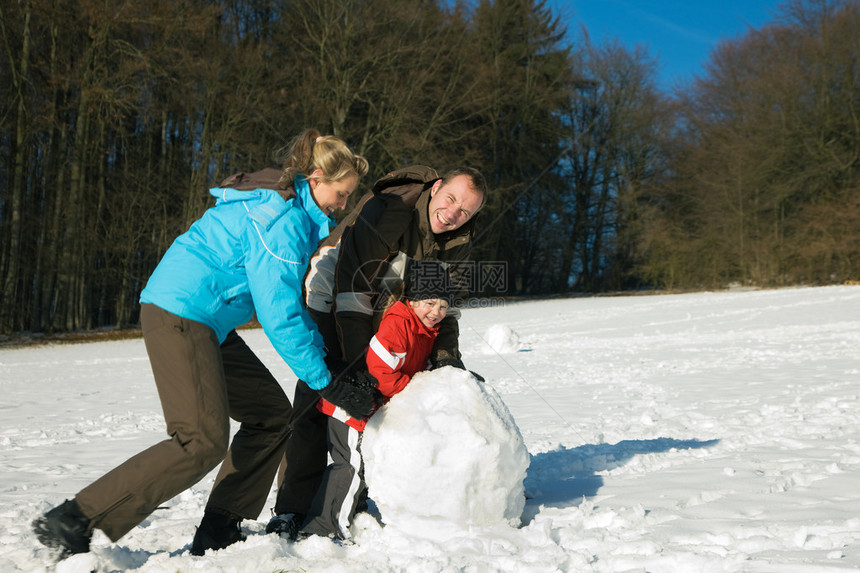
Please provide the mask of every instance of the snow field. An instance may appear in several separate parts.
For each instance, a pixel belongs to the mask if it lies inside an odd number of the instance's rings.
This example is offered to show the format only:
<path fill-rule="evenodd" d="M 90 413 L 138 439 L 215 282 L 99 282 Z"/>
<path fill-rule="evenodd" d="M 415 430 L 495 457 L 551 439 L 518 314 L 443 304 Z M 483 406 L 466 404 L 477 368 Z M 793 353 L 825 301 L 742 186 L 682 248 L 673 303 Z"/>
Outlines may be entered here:
<path fill-rule="evenodd" d="M 264 534 L 268 510 L 255 521 L 242 522 L 249 541 L 197 558 L 187 552 L 215 473 L 174 499 L 115 545 L 97 531 L 91 552 L 56 564 L 30 533 L 29 522 L 132 454 L 164 437 L 159 404 L 141 340 L 0 350 L 0 571 L 472 571 L 701 571 L 800 572 L 860 570 L 860 344 L 860 286 L 757 291 L 567 299 L 516 303 L 500 308 L 464 309 L 460 330 L 465 366 L 482 375 L 510 412 L 531 459 L 524 480 L 525 503 L 519 527 L 506 523 L 451 527 L 440 523 L 412 530 L 381 526 L 372 515 L 361 514 L 353 527 L 354 545 L 339 546 L 316 537 L 295 544 Z M 292 394 L 294 378 L 258 331 L 241 332 Z M 489 333 L 504 328 L 499 346 L 488 345 Z"/>

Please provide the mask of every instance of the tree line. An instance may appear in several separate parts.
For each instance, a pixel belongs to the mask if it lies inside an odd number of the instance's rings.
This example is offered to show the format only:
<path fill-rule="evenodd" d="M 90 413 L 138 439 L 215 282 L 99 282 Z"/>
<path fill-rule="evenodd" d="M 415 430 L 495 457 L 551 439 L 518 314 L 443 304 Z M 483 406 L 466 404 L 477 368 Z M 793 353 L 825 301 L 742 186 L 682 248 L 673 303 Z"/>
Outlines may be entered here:
<path fill-rule="evenodd" d="M 619 41 L 592 42 L 584 32 L 575 39 L 543 0 L 481 0 L 472 3 L 435 0 L 188 0 L 171 4 L 156 0 L 0 0 L 0 154 L 0 334 L 21 331 L 67 331 L 136 324 L 140 291 L 166 248 L 212 203 L 206 190 L 231 173 L 277 164 L 279 151 L 306 126 L 339 136 L 371 161 L 371 171 L 361 188 L 396 167 L 420 162 L 444 170 L 459 165 L 477 166 L 486 176 L 492 193 L 478 223 L 474 260 L 505 264 L 507 296 L 606 291 L 633 288 L 715 288 L 734 282 L 764 286 L 838 282 L 860 279 L 860 3 L 856 0 L 789 0 L 770 24 L 719 44 L 702 75 L 669 93 L 656 87 L 658 62 L 643 48 L 627 49 Z"/>

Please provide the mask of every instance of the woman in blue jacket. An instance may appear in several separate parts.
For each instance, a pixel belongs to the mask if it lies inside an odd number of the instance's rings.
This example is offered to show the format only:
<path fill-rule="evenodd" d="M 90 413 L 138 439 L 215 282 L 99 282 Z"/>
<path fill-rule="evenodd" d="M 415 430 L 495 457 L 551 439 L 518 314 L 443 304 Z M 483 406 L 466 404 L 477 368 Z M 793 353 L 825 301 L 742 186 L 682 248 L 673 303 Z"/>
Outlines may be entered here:
<path fill-rule="evenodd" d="M 244 538 L 238 523 L 259 516 L 283 454 L 292 406 L 277 381 L 234 331 L 255 314 L 271 343 L 294 373 L 320 394 L 361 416 L 375 408 L 372 379 L 359 372 L 331 372 L 326 363 L 322 339 L 302 304 L 302 281 L 317 243 L 329 234 L 330 214 L 342 208 L 368 169 L 367 160 L 351 151 L 342 140 L 308 129 L 293 142 L 282 168 L 236 174 L 210 192 L 218 201 L 170 246 L 141 294 L 141 327 L 170 438 L 137 454 L 33 522 L 39 541 L 66 554 L 88 552 L 93 528 L 99 528 L 114 542 L 141 522 L 164 502 L 190 487 L 223 461 L 191 551 L 199 555 L 207 549 L 219 549 Z M 229 445 L 230 417 L 242 424 Z"/>

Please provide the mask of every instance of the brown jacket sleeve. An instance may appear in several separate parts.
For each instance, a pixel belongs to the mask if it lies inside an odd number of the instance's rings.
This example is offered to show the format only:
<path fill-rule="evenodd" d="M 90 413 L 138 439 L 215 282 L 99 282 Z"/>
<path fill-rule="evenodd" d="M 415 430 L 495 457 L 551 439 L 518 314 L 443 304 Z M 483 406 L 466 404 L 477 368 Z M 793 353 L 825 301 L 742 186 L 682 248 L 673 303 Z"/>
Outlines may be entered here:
<path fill-rule="evenodd" d="M 380 292 L 380 278 L 386 273 L 389 258 L 398 252 L 401 237 L 412 221 L 414 210 L 395 197 L 374 196 L 365 203 L 351 227 L 345 231 L 341 243 L 335 278 L 335 318 L 345 360 L 349 362 L 362 357 L 374 333 L 373 316 L 377 306 L 385 302 L 387 293 Z"/>

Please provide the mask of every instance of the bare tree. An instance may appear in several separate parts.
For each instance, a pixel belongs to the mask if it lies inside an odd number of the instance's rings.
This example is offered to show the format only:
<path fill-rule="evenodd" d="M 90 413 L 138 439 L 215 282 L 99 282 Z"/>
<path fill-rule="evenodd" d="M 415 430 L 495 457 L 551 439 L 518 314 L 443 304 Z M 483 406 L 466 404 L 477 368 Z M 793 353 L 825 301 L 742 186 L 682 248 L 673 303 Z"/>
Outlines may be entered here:
<path fill-rule="evenodd" d="M 565 233 L 557 290 L 567 290 L 575 276 L 575 287 L 587 291 L 622 287 L 635 273 L 640 237 L 637 229 L 640 222 L 639 203 L 650 187 L 656 185 L 664 172 L 663 147 L 669 136 L 669 104 L 658 93 L 653 81 L 654 63 L 643 49 L 628 50 L 615 41 L 594 45 L 586 37 L 579 55 L 582 61 L 580 68 L 585 75 L 572 95 L 565 116 L 569 143 L 562 172 L 568 182 L 558 211 Z"/>
<path fill-rule="evenodd" d="M 22 217 L 25 177 L 24 164 L 29 128 L 29 122 L 26 109 L 28 81 L 31 53 L 31 27 L 32 9 L 29 1 L 24 1 L 21 7 L 23 24 L 20 33 L 20 51 L 16 62 L 10 57 L 10 74 L 15 112 L 14 149 L 10 190 L 4 203 L 4 211 L 8 212 L 8 229 L 4 234 L 5 247 L 0 254 L 0 276 L 4 277 L 2 284 L 3 305 L 0 311 L 0 332 L 20 326 L 15 319 L 14 307 L 20 302 L 19 293 L 21 278 L 19 253 L 22 241 Z M 11 30 L 7 27 L 5 11 L 0 6 L 0 27 L 7 52 L 11 52 L 10 44 L 15 41 L 11 37 Z"/>

